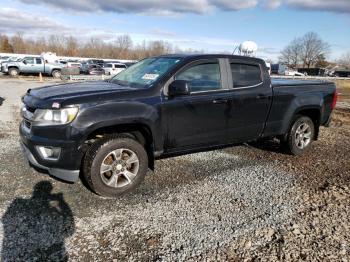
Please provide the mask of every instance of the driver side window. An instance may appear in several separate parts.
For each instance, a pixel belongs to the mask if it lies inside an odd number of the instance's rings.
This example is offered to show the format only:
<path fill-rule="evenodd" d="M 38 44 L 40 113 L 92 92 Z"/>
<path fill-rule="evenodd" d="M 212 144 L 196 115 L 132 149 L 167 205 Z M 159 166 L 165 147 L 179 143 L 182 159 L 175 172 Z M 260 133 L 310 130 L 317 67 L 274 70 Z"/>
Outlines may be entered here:
<path fill-rule="evenodd" d="M 194 65 L 188 68 L 181 72 L 176 76 L 175 75 L 175 80 L 184 80 L 188 81 L 191 92 L 212 91 L 221 89 L 221 83 L 220 66 L 218 61 L 216 62 L 206 62 Z"/>
<path fill-rule="evenodd" d="M 32 57 L 28 57 L 26 58 L 25 59 L 25 60 L 27 64 L 34 64 L 34 58 Z"/>

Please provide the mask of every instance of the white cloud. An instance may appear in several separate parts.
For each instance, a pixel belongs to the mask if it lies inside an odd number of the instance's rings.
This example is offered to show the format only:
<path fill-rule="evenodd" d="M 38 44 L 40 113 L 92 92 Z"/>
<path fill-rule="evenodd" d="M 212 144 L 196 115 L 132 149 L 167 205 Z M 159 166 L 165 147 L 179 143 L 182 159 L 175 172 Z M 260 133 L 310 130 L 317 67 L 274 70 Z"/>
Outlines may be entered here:
<path fill-rule="evenodd" d="M 340 13 L 350 13 L 350 0 L 265 0 L 264 3 L 268 8 L 277 8 L 282 4 L 283 4 L 291 8 L 292 8 L 311 11 L 328 11 Z"/>
<path fill-rule="evenodd" d="M 0 8 L 0 31 L 4 32 L 8 32 L 29 31 L 33 30 L 37 32 L 43 32 L 61 30 L 61 32 L 69 28 L 49 18 L 41 15 L 35 15 L 31 13 L 28 13 L 11 8 Z"/>
<path fill-rule="evenodd" d="M 175 0 L 171 1 L 157 0 L 104 0 L 102 1 L 88 0 L 16 0 L 23 3 L 36 5 L 40 4 L 66 10 L 81 12 L 98 12 L 133 13 L 153 15 L 158 15 L 171 16 L 175 14 L 191 13 L 200 14 L 204 14 L 216 9 L 227 11 L 236 11 L 249 8 L 253 8 L 261 4 L 270 9 L 275 9 L 282 5 L 292 8 L 314 11 L 330 11 L 344 13 L 350 13 L 350 0 L 243 0 Z"/>
<path fill-rule="evenodd" d="M 41 4 L 67 10 L 82 12 L 95 12 L 97 11 L 123 13 L 143 13 L 160 15 L 166 15 L 186 13 L 204 14 L 216 8 L 225 11 L 233 11 L 255 7 L 259 0 L 247 0 L 243 1 L 239 0 L 176 0 L 172 1 L 156 0 L 145 0 L 141 1 L 137 0 L 106 0 L 102 1 L 88 0 L 77 0 L 73 1 L 69 0 L 17 0 L 23 3 L 36 5 Z"/>
<path fill-rule="evenodd" d="M 281 4 L 281 0 L 267 0 L 265 1 L 264 2 L 264 6 L 268 8 L 269 9 L 274 9 L 278 8 Z"/>

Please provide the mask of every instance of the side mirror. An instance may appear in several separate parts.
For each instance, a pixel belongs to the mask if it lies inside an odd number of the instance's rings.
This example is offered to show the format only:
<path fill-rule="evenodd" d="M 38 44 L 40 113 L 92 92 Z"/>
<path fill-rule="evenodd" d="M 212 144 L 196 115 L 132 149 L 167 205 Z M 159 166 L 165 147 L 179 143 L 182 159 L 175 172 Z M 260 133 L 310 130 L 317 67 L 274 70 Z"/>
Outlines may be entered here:
<path fill-rule="evenodd" d="M 188 95 L 190 94 L 190 90 L 188 82 L 184 80 L 175 80 L 169 85 L 168 90 L 168 95 L 171 96 L 177 96 Z"/>
<path fill-rule="evenodd" d="M 27 61 L 25 60 L 22 61 L 24 62 L 22 63 L 27 64 Z"/>

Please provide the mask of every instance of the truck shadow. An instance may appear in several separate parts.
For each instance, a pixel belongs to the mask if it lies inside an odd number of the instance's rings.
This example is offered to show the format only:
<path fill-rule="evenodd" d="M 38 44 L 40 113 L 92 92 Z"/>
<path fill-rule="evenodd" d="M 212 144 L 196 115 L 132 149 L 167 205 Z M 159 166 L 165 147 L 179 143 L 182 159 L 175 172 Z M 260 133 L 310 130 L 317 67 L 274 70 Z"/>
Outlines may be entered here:
<path fill-rule="evenodd" d="M 288 153 L 282 148 L 280 143 L 278 140 L 274 139 L 262 139 L 264 140 L 260 140 L 251 142 L 245 144 L 246 146 L 251 147 L 265 151 L 271 152 L 288 155 Z"/>
<path fill-rule="evenodd" d="M 69 206 L 65 201 L 62 193 L 52 194 L 53 186 L 49 181 L 40 181 L 34 187 L 31 198 L 17 198 L 12 201 L 2 218 L 2 222 L 4 230 L 4 236 L 2 246 L 1 261 L 68 261 L 68 256 L 64 242 L 67 237 L 72 236 L 75 231 L 75 226 L 73 214 Z"/>
<path fill-rule="evenodd" d="M 4 100 L 5 102 L 5 99 L 1 97 L 0 98 L 0 107 L 2 104 Z"/>

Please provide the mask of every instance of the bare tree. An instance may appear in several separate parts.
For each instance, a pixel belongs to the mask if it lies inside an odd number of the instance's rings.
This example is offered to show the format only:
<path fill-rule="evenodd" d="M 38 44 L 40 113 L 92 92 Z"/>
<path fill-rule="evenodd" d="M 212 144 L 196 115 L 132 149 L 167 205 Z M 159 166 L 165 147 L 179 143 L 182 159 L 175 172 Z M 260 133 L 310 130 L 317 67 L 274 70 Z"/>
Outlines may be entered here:
<path fill-rule="evenodd" d="M 66 50 L 65 55 L 70 56 L 77 56 L 78 54 L 78 49 L 79 49 L 77 41 L 74 37 L 71 36 L 66 39 Z"/>
<path fill-rule="evenodd" d="M 291 43 L 282 50 L 280 58 L 279 58 L 281 62 L 287 65 L 292 68 L 296 68 L 299 63 L 300 63 L 302 56 L 303 45 L 302 40 L 301 38 L 295 38 Z"/>
<path fill-rule="evenodd" d="M 343 56 L 339 59 L 338 64 L 340 64 L 340 65 L 345 67 L 350 68 L 350 52 L 347 53 L 342 55 Z"/>
<path fill-rule="evenodd" d="M 315 32 L 309 32 L 302 37 L 303 50 L 302 55 L 302 59 L 304 67 L 306 66 L 309 68 L 313 65 L 315 64 L 321 59 L 326 57 L 330 50 L 330 45 L 326 42 L 321 39 Z"/>
<path fill-rule="evenodd" d="M 9 41 L 8 37 L 5 35 L 0 35 L 0 52 L 9 53 L 13 53 L 13 48 Z"/>
<path fill-rule="evenodd" d="M 313 32 L 309 32 L 303 36 L 295 39 L 289 44 L 281 51 L 280 61 L 285 64 L 295 69 L 299 64 L 303 64 L 303 67 L 309 67 L 316 65 L 316 64 L 322 66 L 326 64 L 326 56 L 329 52 L 330 48 L 329 44 L 321 39 L 317 34 Z"/>
<path fill-rule="evenodd" d="M 14 53 L 26 53 L 27 51 L 27 44 L 26 46 L 25 40 L 22 33 L 18 33 L 12 37 L 10 41 L 13 48 Z"/>

